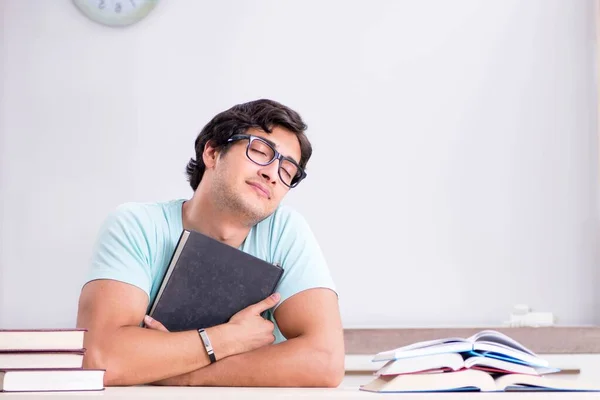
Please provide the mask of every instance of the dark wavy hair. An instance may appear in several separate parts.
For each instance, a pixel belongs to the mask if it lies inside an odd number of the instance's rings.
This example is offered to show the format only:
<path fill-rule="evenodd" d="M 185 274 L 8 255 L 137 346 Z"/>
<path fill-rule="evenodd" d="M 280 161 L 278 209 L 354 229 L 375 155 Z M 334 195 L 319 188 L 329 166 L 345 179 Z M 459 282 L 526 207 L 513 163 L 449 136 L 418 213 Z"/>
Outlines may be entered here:
<path fill-rule="evenodd" d="M 228 149 L 228 139 L 237 134 L 245 134 L 249 128 L 256 128 L 271 134 L 273 127 L 281 127 L 296 134 L 299 142 L 301 151 L 300 165 L 304 170 L 312 154 L 312 147 L 304 132 L 308 128 L 297 112 L 275 101 L 266 99 L 261 99 L 254 101 L 236 105 L 231 108 L 216 115 L 201 131 L 195 141 L 195 148 L 196 158 L 191 158 L 186 167 L 187 179 L 192 189 L 196 190 L 204 174 L 205 166 L 202 155 L 206 144 L 210 141 L 213 146 L 221 150 L 224 155 Z"/>

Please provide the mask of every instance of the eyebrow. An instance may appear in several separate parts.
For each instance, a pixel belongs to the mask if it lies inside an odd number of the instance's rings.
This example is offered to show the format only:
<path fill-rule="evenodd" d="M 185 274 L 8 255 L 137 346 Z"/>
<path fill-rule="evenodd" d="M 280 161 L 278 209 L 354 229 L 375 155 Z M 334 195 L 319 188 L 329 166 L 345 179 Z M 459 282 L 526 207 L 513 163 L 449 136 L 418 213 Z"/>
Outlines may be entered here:
<path fill-rule="evenodd" d="M 268 143 L 276 149 L 278 148 L 278 145 L 274 142 L 262 136 L 253 135 L 257 137 L 258 137 Z M 292 160 L 299 166 L 301 164 L 292 157 L 284 155 L 284 157 L 288 158 Z"/>
<path fill-rule="evenodd" d="M 277 149 L 278 147 L 278 145 L 274 142 L 269 139 L 266 138 L 262 136 L 253 135 L 256 136 L 262 139 L 266 142 L 270 144 L 272 146 Z"/>

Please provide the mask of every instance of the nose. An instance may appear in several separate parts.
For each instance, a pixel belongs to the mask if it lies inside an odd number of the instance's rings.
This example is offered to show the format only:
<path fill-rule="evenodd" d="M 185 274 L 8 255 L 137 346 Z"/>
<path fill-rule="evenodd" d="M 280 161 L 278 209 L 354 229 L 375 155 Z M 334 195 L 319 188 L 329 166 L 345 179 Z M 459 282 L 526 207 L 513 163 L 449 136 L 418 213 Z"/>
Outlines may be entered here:
<path fill-rule="evenodd" d="M 261 166 L 261 167 L 258 172 L 261 177 L 266 180 L 271 184 L 275 184 L 277 179 L 278 179 L 278 174 L 279 162 L 278 160 L 274 160 L 273 162 L 265 166 Z"/>

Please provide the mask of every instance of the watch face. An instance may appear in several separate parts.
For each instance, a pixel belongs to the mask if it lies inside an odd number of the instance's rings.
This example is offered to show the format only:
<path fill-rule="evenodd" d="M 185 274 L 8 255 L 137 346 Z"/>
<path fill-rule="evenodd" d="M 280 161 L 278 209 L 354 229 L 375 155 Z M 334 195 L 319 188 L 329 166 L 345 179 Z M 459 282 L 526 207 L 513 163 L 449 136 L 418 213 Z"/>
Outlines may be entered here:
<path fill-rule="evenodd" d="M 159 0 L 73 0 L 74 4 L 89 18 L 99 23 L 110 26 L 124 26 L 132 24 L 142 19 L 155 7 Z"/>

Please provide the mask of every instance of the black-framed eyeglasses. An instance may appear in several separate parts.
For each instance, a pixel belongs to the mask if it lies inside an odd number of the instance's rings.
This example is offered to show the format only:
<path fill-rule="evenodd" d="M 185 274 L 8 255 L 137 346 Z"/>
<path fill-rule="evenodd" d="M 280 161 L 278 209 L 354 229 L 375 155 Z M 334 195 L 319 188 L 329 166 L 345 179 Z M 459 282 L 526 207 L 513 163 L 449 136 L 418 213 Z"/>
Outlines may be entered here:
<path fill-rule="evenodd" d="M 240 134 L 234 135 L 227 142 L 231 142 L 248 139 L 249 141 L 246 150 L 246 155 L 251 161 L 259 165 L 264 166 L 268 165 L 277 160 L 279 160 L 278 174 L 282 182 L 288 187 L 293 188 L 297 186 L 307 175 L 305 171 L 292 159 L 281 154 L 268 142 L 262 138 L 257 136 Z"/>

